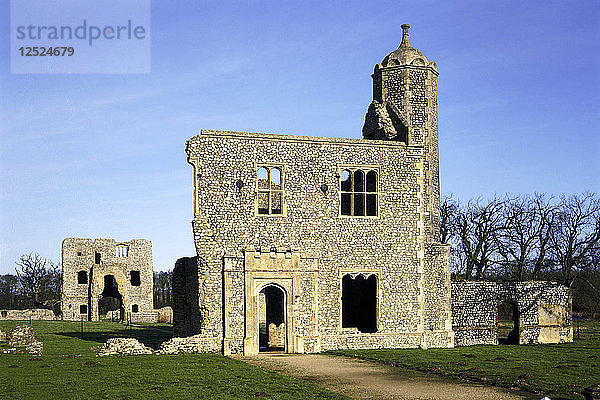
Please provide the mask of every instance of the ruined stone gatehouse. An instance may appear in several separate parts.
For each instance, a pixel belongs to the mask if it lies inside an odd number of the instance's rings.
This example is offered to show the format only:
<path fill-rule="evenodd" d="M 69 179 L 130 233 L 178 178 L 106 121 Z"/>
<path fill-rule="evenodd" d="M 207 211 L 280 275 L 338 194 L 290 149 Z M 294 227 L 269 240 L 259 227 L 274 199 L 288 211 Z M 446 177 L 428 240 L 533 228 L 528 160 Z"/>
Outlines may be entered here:
<path fill-rule="evenodd" d="M 117 242 L 112 239 L 100 239 L 66 238 L 62 245 L 62 263 L 63 273 L 62 296 L 62 308 L 63 320 L 79 320 L 83 318 L 92 321 L 98 321 L 100 317 L 112 310 L 119 310 L 120 319 L 130 319 L 134 321 L 152 321 L 156 319 L 153 310 L 153 283 L 152 246 L 150 241 L 143 239 L 136 239 L 126 242 Z"/>
<path fill-rule="evenodd" d="M 409 44 L 407 24 L 403 26 L 402 44 L 375 67 L 373 74 L 373 101 L 368 108 L 362 139 L 341 139 L 218 131 L 204 131 L 187 142 L 186 151 L 194 172 L 194 218 L 192 222 L 197 258 L 179 260 L 174 271 L 174 325 L 176 335 L 201 334 L 207 351 L 255 354 L 275 343 L 288 352 L 315 352 L 338 348 L 451 347 L 454 342 L 451 324 L 449 246 L 439 243 L 439 180 L 438 165 L 437 66 Z"/>

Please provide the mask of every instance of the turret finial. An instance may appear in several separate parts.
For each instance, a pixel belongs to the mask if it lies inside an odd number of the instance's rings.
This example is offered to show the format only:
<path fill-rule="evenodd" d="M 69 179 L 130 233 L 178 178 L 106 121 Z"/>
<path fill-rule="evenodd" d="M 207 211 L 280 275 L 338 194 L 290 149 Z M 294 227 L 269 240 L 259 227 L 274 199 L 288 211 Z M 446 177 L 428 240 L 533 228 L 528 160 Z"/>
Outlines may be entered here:
<path fill-rule="evenodd" d="M 410 27 L 410 25 L 408 24 L 402 24 L 401 27 L 403 31 L 403 33 L 401 45 L 403 45 L 410 46 L 409 39 L 408 40 L 409 35 L 408 31 Z"/>

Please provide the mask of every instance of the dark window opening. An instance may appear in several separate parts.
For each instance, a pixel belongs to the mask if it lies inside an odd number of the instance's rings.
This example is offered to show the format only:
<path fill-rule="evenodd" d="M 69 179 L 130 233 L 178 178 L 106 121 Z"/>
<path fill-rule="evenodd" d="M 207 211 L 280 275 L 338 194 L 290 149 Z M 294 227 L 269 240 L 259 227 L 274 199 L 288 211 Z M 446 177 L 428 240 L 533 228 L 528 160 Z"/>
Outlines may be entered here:
<path fill-rule="evenodd" d="M 360 169 L 355 170 L 345 169 L 340 173 L 340 188 L 341 192 L 340 205 L 340 214 L 346 216 L 378 216 L 377 197 L 377 192 L 378 188 L 377 179 L 377 172 L 371 169 L 366 173 Z"/>
<path fill-rule="evenodd" d="M 502 301 L 498 306 L 497 324 L 498 338 L 498 344 L 519 344 L 519 314 L 517 304 L 507 301 Z"/>
<path fill-rule="evenodd" d="M 133 286 L 141 286 L 140 271 L 131 271 L 131 279 L 130 279 L 132 287 Z"/>
<path fill-rule="evenodd" d="M 345 275 L 342 279 L 342 327 L 347 328 L 356 327 L 360 332 L 367 333 L 372 333 L 377 331 L 376 323 L 377 301 L 377 285 L 376 278 L 373 274 L 366 280 L 361 274 L 354 278 L 350 275 Z"/>
<path fill-rule="evenodd" d="M 82 314 L 87 314 L 88 310 L 88 306 L 86 305 L 80 305 L 79 309 L 79 313 Z"/>
<path fill-rule="evenodd" d="M 80 251 L 78 251 L 77 254 L 77 256 L 82 256 L 82 252 Z"/>
<path fill-rule="evenodd" d="M 283 212 L 283 196 L 282 173 L 280 168 L 274 167 L 260 167 L 257 172 L 257 191 L 258 189 L 257 204 L 258 214 L 265 215 L 281 215 Z"/>
<path fill-rule="evenodd" d="M 4 318 L 8 317 L 7 316 L 7 311 L 3 311 L 5 310 L 1 311 L 1 316 Z"/>
<path fill-rule="evenodd" d="M 133 304 L 132 307 L 132 312 L 134 313 L 138 313 L 139 311 L 139 306 L 137 304 Z"/>
<path fill-rule="evenodd" d="M 100 264 L 101 260 L 101 254 L 99 252 L 95 252 L 95 264 Z"/>
<path fill-rule="evenodd" d="M 259 351 L 284 351 L 286 338 L 285 309 L 285 299 L 284 292 L 279 287 L 273 286 L 266 286 L 259 294 Z"/>
<path fill-rule="evenodd" d="M 78 284 L 87 284 L 88 282 L 88 278 L 87 271 L 79 271 L 77 274 L 77 278 Z"/>

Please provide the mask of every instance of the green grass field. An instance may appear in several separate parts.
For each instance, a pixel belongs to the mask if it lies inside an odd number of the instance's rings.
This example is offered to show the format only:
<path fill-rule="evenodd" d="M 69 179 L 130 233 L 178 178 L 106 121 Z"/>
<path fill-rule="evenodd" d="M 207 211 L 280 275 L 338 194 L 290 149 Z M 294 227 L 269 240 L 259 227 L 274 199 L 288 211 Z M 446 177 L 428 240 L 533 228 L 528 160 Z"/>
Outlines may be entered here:
<path fill-rule="evenodd" d="M 330 352 L 332 354 L 343 355 L 456 378 L 476 381 L 509 388 L 518 388 L 541 396 L 546 395 L 554 400 L 562 398 L 571 399 L 583 399 L 582 393 L 584 388 L 600 382 L 600 322 L 587 322 L 581 326 L 580 337 L 572 343 L 537 345 L 526 345 L 474 346 L 449 349 L 429 349 L 349 350 Z"/>
<path fill-rule="evenodd" d="M 347 399 L 341 395 L 333 393 L 311 383 L 286 377 L 230 358 L 211 354 L 157 356 L 153 355 L 96 357 L 94 348 L 99 346 L 111 337 L 134 337 L 149 346 L 156 347 L 163 341 L 172 337 L 170 327 L 163 325 L 127 330 L 120 323 L 102 322 L 86 322 L 84 326 L 84 338 L 80 338 L 80 323 L 57 321 L 33 321 L 32 325 L 37 338 L 44 342 L 44 356 L 36 358 L 28 354 L 0 354 L 0 399 L 186 399 L 236 399 L 268 397 L 274 399 Z M 8 331 L 19 323 L 15 321 L 1 321 L 0 326 L 1 331 Z"/>

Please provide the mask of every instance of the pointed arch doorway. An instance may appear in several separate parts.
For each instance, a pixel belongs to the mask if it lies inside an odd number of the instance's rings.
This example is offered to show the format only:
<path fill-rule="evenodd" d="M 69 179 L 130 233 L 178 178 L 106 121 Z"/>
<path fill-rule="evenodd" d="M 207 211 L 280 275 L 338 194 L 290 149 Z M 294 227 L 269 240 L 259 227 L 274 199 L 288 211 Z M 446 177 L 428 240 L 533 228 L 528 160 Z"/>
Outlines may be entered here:
<path fill-rule="evenodd" d="M 259 352 L 279 351 L 283 353 L 286 349 L 286 328 L 285 291 L 280 287 L 273 284 L 269 284 L 262 288 L 259 294 L 258 314 L 259 322 Z"/>
<path fill-rule="evenodd" d="M 294 286 L 292 277 L 268 277 L 259 272 L 255 278 L 248 277 L 246 284 L 245 330 L 244 334 L 243 351 L 244 355 L 255 355 L 265 351 L 282 351 L 287 353 L 304 352 L 302 339 L 295 336 L 294 326 L 295 322 L 293 310 L 294 306 Z M 269 336 L 269 324 L 272 328 Z"/>

